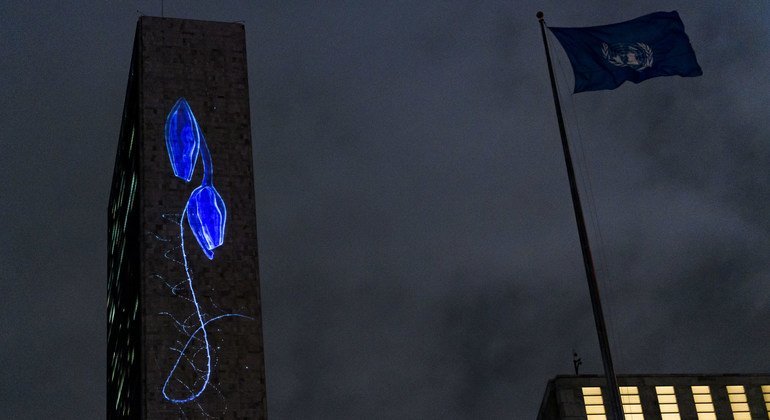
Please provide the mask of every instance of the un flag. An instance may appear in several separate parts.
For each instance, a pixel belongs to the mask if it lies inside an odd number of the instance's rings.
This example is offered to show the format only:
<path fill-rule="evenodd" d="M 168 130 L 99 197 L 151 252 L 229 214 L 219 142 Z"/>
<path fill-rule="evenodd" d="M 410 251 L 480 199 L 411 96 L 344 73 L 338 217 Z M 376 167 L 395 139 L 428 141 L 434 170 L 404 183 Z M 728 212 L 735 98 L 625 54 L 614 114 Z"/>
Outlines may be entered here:
<path fill-rule="evenodd" d="M 653 77 L 676 75 L 687 77 L 701 76 L 702 72 L 684 29 L 684 26 L 676 10 L 671 12 L 657 12 L 628 21 L 609 25 L 579 28 L 549 28 L 559 41 L 565 50 L 573 67 L 575 86 L 574 92 L 614 89 L 626 81 L 637 83 Z"/>

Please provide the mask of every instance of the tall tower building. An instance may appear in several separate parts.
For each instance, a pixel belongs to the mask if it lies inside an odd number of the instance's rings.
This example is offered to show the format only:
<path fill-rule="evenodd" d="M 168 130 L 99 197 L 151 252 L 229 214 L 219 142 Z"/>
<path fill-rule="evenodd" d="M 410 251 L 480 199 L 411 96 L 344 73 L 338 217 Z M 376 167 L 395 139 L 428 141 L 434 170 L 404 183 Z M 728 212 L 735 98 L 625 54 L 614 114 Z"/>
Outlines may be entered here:
<path fill-rule="evenodd" d="M 262 419 L 266 417 L 264 360 L 261 321 L 253 167 L 244 26 L 239 24 L 150 17 L 138 19 L 108 211 L 108 290 L 107 417 L 141 419 L 215 418 Z"/>

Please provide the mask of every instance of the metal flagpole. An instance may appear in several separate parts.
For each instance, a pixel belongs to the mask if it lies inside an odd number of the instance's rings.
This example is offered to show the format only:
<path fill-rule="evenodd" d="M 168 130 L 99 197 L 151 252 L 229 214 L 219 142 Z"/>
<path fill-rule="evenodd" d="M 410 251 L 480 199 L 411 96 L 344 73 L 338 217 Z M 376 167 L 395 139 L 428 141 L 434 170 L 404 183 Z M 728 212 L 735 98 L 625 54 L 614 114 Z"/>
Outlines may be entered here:
<path fill-rule="evenodd" d="M 570 152 L 554 76 L 552 64 L 545 29 L 544 14 L 538 11 L 537 16 L 539 21 L 544 44 L 557 118 L 569 181 L 574 212 L 577 224 L 585 270 L 589 289 L 607 385 L 611 418 L 617 420 L 621 420 L 623 413 L 617 380 L 612 363 L 609 344 L 607 334 L 589 242 Z"/>

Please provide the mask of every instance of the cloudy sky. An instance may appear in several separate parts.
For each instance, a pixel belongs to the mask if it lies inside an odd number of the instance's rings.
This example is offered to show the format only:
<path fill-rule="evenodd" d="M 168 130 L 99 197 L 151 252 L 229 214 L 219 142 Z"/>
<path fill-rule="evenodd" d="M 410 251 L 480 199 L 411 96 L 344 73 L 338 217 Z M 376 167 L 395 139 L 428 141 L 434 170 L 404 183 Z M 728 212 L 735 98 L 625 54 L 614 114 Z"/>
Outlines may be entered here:
<path fill-rule="evenodd" d="M 272 419 L 533 419 L 549 377 L 572 373 L 572 349 L 583 357 L 583 373 L 601 373 L 601 364 L 536 14 L 541 9 L 552 26 L 590 26 L 622 21 L 655 11 L 679 10 L 704 73 L 700 78 L 665 77 L 608 91 L 571 94 L 572 73 L 563 50 L 552 45 L 602 290 L 616 370 L 620 373 L 770 373 L 770 81 L 770 8 L 767 2 L 669 1 L 478 1 L 298 2 L 281 1 L 165 2 L 166 17 L 246 22 L 269 412 Z M 0 175 L 0 407 L 9 419 L 96 419 L 104 417 L 106 356 L 107 205 L 136 20 L 139 14 L 161 15 L 160 1 L 4 2 L 0 5 Z"/>

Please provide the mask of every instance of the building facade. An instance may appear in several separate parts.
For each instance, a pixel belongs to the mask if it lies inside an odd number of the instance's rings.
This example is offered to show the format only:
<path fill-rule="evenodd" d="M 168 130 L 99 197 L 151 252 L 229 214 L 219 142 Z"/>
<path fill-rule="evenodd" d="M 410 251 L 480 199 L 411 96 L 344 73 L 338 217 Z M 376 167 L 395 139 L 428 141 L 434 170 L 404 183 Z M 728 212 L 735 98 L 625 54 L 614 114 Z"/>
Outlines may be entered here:
<path fill-rule="evenodd" d="M 687 375 L 666 374 L 662 375 L 619 375 L 618 379 L 625 420 L 753 420 L 770 418 L 770 375 Z M 597 375 L 576 376 L 558 376 L 549 380 L 537 420 L 607 420 L 605 377 Z"/>
<path fill-rule="evenodd" d="M 137 26 L 108 211 L 108 290 L 107 417 L 144 419 L 203 418 L 262 419 L 266 417 L 265 380 L 249 101 L 244 26 L 239 24 L 150 17 L 140 17 Z"/>

